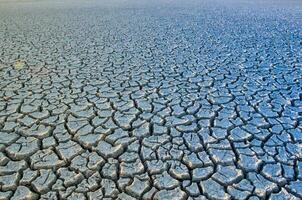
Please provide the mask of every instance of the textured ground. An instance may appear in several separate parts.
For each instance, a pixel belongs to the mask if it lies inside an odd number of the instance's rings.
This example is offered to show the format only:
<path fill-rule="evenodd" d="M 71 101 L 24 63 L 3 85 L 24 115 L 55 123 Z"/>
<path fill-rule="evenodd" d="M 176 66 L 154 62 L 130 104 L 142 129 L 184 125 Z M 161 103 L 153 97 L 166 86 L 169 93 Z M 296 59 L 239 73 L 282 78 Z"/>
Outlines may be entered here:
<path fill-rule="evenodd" d="M 0 8 L 0 199 L 159 199 L 163 200 L 200 199 L 302 199 L 302 50 L 302 2 L 293 0 L 259 2 L 237 1 L 199 1 L 186 3 L 163 1 L 155 3 L 127 1 L 120 2 L 72 1 L 59 2 L 49 1 L 1 1 Z"/>

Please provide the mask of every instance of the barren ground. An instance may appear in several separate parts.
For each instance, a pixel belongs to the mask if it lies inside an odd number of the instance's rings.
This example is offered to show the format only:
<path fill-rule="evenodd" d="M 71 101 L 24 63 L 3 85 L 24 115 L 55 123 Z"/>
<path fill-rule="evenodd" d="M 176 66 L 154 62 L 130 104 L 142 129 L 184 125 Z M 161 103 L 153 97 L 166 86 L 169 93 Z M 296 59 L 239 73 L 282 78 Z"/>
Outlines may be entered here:
<path fill-rule="evenodd" d="M 62 1 L 2 1 L 0 3 L 0 199 L 123 199 L 158 199 L 162 200 L 203 199 L 250 199 L 297 200 L 302 199 L 302 2 L 293 0 L 246 1 L 242 0 L 212 1 L 109 1 Z"/>

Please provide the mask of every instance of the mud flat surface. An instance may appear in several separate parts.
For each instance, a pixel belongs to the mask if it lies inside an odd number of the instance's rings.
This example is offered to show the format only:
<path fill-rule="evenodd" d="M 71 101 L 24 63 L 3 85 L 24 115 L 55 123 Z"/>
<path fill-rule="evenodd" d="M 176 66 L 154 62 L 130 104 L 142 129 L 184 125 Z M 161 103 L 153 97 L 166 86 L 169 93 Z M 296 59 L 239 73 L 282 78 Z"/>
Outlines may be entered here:
<path fill-rule="evenodd" d="M 302 199 L 302 1 L 185 1 L 95 1 L 1 1 L 0 7 L 0 199 L 130 199 L 158 199 L 162 200 L 203 199 L 287 199 Z"/>

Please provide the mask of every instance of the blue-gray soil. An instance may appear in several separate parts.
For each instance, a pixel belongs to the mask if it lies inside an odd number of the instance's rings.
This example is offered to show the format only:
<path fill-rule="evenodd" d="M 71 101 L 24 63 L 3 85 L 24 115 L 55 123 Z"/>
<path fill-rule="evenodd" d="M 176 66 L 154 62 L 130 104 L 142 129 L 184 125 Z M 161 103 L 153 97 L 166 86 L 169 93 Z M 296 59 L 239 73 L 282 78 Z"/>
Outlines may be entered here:
<path fill-rule="evenodd" d="M 92 199 L 155 199 L 159 200 L 228 199 L 248 199 L 299 200 L 302 196 L 302 0 L 281 0 L 253 1 L 243 0 L 137 1 L 133 0 L 123 1 L 70 0 L 64 1 L 0 0 L 0 199 Z"/>

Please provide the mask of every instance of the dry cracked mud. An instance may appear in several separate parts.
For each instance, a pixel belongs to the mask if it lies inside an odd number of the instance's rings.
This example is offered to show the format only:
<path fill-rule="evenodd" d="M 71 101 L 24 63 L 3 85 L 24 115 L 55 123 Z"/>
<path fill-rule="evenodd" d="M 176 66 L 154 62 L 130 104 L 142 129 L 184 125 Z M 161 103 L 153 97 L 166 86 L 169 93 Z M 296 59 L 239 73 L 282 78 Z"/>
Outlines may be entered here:
<path fill-rule="evenodd" d="M 189 199 L 249 199 L 298 200 L 302 197 L 302 2 L 294 0 L 257 1 L 250 2 L 242 0 L 212 1 L 118 1 L 48 1 L 8 1 L 0 0 L 0 199 L 20 200 L 25 199 L 119 199 L 126 200 L 137 199 L 176 200 Z"/>

